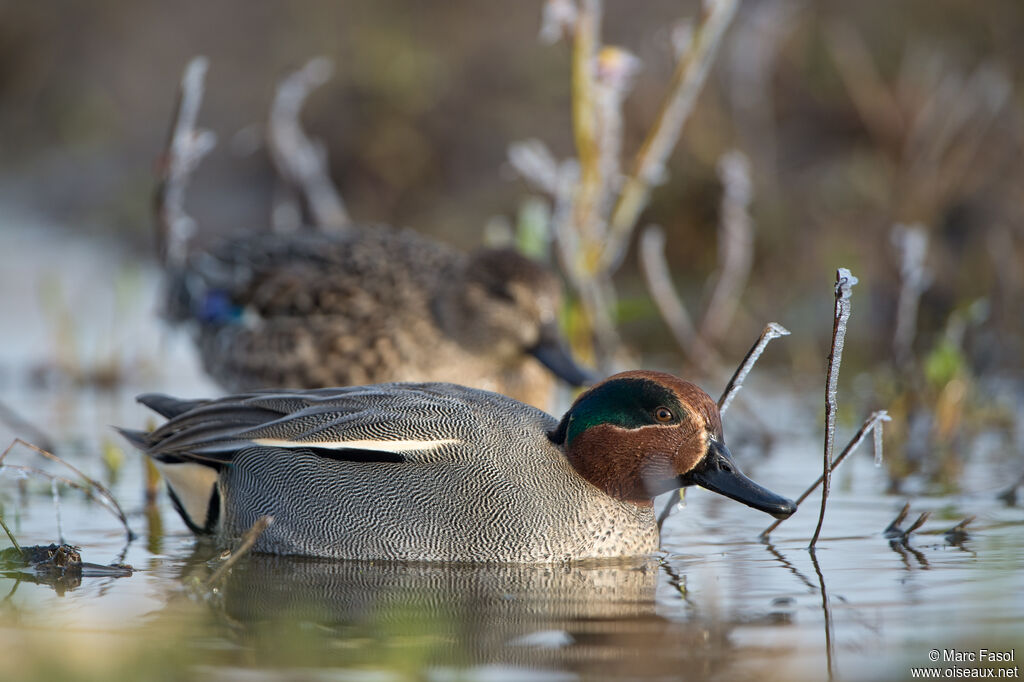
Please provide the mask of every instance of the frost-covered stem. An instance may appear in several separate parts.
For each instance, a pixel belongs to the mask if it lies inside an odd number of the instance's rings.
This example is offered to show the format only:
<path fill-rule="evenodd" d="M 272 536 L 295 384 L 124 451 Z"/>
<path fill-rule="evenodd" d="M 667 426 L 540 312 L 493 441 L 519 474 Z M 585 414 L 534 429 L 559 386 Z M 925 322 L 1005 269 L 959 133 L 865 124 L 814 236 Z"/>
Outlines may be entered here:
<path fill-rule="evenodd" d="M 328 81 L 333 69 L 330 59 L 319 57 L 311 60 L 301 69 L 285 78 L 279 85 L 270 110 L 268 132 L 268 149 L 279 175 L 303 197 L 311 218 L 317 227 L 326 230 L 340 230 L 349 224 L 350 219 L 340 195 L 329 177 L 325 149 L 321 143 L 310 139 L 301 128 L 300 115 L 303 104 L 311 92 Z"/>
<path fill-rule="evenodd" d="M 217 569 L 207 582 L 207 587 L 212 587 L 250 550 L 260 536 L 273 522 L 273 516 L 265 515 L 257 519 L 251 527 L 245 532 L 239 545 L 232 553 L 230 557 Z"/>
<path fill-rule="evenodd" d="M 696 332 L 691 318 L 684 304 L 673 286 L 664 252 L 666 240 L 664 232 L 660 226 L 652 225 L 642 232 L 640 246 L 640 262 L 649 292 L 664 320 L 680 348 L 697 365 L 707 367 L 719 364 L 717 354 Z"/>
<path fill-rule="evenodd" d="M 775 322 L 770 322 L 765 327 L 758 339 L 748 352 L 731 378 L 718 401 L 719 413 L 724 414 L 749 373 L 772 339 L 788 336 L 790 333 L 787 329 Z"/>
<path fill-rule="evenodd" d="M 859 446 L 869 432 L 874 431 L 877 435 L 882 433 L 882 423 L 886 421 L 892 421 L 885 410 L 872 413 L 843 450 L 835 459 L 829 471 L 835 471 L 846 458 L 850 454 Z M 797 498 L 796 503 L 798 507 L 825 479 L 823 474 Z M 760 539 L 766 539 L 770 533 L 778 527 L 785 519 L 781 519 L 774 522 L 760 534 Z"/>
<path fill-rule="evenodd" d="M 158 175 L 158 184 L 155 195 L 155 207 L 157 227 L 158 249 L 165 266 L 176 268 L 182 266 L 187 255 L 188 242 L 195 230 L 195 222 L 184 210 L 185 191 L 190 177 L 202 159 L 215 145 L 215 135 L 210 131 L 195 129 L 203 94 L 205 74 L 208 66 L 206 57 L 196 57 L 189 62 L 182 78 L 174 117 Z"/>
<path fill-rule="evenodd" d="M 831 350 L 828 360 L 828 367 L 825 406 L 825 441 L 824 446 L 821 508 L 817 525 L 809 545 L 812 549 L 819 538 L 824 519 L 830 485 L 837 405 L 837 395 L 838 379 L 848 320 L 851 312 L 851 300 L 852 288 L 858 281 L 847 268 L 839 268 L 836 275 L 834 321 Z"/>
<path fill-rule="evenodd" d="M 896 323 L 893 338 L 893 350 L 895 358 L 900 367 L 908 367 L 912 359 L 911 351 L 916 330 L 919 301 L 922 293 L 927 286 L 927 275 L 924 264 L 928 246 L 928 235 L 922 225 L 896 225 L 892 235 L 892 240 L 900 259 L 900 288 L 897 307 Z"/>
<path fill-rule="evenodd" d="M 722 202 L 718 230 L 718 272 L 700 324 L 700 336 L 711 343 L 721 339 L 733 318 L 738 305 L 740 295 L 749 277 L 753 256 L 753 229 L 749 208 L 752 197 L 752 185 L 749 159 L 741 152 L 734 150 L 723 155 L 718 164 L 718 171 L 723 190 Z"/>
<path fill-rule="evenodd" d="M 601 0 L 583 0 L 580 4 L 575 30 L 572 54 L 572 119 L 575 144 L 580 166 L 580 175 L 573 206 L 575 227 L 583 238 L 584 249 L 589 247 L 591 240 L 596 239 L 595 231 L 598 221 L 597 209 L 603 184 L 601 168 L 601 155 L 597 116 L 597 85 L 595 75 L 595 61 L 600 44 Z"/>
<path fill-rule="evenodd" d="M 636 156 L 632 169 L 625 181 L 611 215 L 608 236 L 601 256 L 606 270 L 613 270 L 621 261 L 630 236 L 641 213 L 647 204 L 651 188 L 663 175 L 666 160 L 679 139 L 683 127 L 703 86 L 721 40 L 739 5 L 739 0 L 710 0 L 706 5 L 706 11 L 695 31 L 687 50 L 677 64 L 669 89 L 654 123 Z"/>

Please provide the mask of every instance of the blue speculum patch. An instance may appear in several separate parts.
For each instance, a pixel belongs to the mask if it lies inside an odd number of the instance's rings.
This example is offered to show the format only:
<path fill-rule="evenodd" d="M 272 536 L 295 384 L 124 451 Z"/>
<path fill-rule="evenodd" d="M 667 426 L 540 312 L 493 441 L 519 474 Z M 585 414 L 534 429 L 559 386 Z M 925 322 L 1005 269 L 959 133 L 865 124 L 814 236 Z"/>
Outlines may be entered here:
<path fill-rule="evenodd" d="M 234 303 L 226 292 L 218 290 L 211 290 L 205 295 L 200 302 L 195 313 L 196 318 L 203 324 L 223 324 L 238 321 L 242 315 L 242 308 Z"/>

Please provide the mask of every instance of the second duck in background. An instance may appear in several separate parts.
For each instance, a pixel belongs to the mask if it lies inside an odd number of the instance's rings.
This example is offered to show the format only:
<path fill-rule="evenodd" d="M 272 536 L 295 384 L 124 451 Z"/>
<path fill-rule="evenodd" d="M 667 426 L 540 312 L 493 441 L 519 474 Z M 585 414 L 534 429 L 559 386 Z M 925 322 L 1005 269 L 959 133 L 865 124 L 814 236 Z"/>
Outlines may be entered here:
<path fill-rule="evenodd" d="M 468 255 L 410 231 L 381 226 L 351 226 L 341 232 L 250 235 L 225 241 L 211 250 L 192 254 L 181 268 L 170 271 L 165 315 L 175 322 L 193 321 L 197 328 L 197 343 L 206 371 L 228 391 L 243 391 L 268 387 L 313 388 L 395 381 L 448 381 L 499 392 L 544 409 L 548 404 L 556 376 L 573 385 L 586 384 L 592 377 L 571 358 L 556 326 L 562 291 L 557 277 L 544 267 L 509 249 L 482 249 Z"/>

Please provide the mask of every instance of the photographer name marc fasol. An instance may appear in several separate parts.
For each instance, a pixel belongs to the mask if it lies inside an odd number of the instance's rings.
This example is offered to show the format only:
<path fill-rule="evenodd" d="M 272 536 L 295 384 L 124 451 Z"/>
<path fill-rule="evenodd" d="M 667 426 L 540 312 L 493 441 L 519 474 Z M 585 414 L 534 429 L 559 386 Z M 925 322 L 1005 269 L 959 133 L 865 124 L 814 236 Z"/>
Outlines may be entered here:
<path fill-rule="evenodd" d="M 942 662 L 987 662 L 991 663 L 1000 662 L 1015 662 L 1015 650 L 1011 649 L 1007 651 L 994 651 L 983 649 L 968 651 L 960 651 L 953 649 L 942 649 Z"/>

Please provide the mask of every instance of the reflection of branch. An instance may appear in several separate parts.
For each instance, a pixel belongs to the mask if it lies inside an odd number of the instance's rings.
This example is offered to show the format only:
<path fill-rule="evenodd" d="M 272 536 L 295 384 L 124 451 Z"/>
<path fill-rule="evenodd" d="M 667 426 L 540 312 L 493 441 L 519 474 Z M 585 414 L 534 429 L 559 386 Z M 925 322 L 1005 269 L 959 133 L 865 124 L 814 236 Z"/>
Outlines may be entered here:
<path fill-rule="evenodd" d="M 705 368 L 709 368 L 721 364 L 717 353 L 697 334 L 688 311 L 673 286 L 664 253 L 665 239 L 664 231 L 658 226 L 650 226 L 642 233 L 640 245 L 641 267 L 646 280 L 649 292 L 663 318 L 681 349 L 689 356 L 695 365 Z"/>
<path fill-rule="evenodd" d="M 157 226 L 158 248 L 165 266 L 178 267 L 183 265 L 187 252 L 187 243 L 195 229 L 195 221 L 184 211 L 184 199 L 189 177 L 195 170 L 201 160 L 214 147 L 216 136 L 211 132 L 195 128 L 203 93 L 203 83 L 208 64 L 205 57 L 196 57 L 187 65 L 181 82 L 176 110 L 158 174 L 158 184 L 154 200 Z"/>
<path fill-rule="evenodd" d="M 809 547 L 814 547 L 819 537 L 823 523 L 829 493 L 836 420 L 838 379 L 845 339 L 847 323 L 851 310 L 851 300 L 852 288 L 858 281 L 847 268 L 839 268 L 836 275 L 834 321 L 831 349 L 828 362 L 825 408 L 825 435 L 822 498 L 819 519 Z"/>
<path fill-rule="evenodd" d="M 741 293 L 749 276 L 753 255 L 753 231 L 751 218 L 748 210 L 752 195 L 749 160 L 741 152 L 734 150 L 723 155 L 719 161 L 718 170 L 723 192 L 718 234 L 718 272 L 700 324 L 700 336 L 712 344 L 722 338 L 735 313 Z"/>
<path fill-rule="evenodd" d="M 724 414 L 752 368 L 764 351 L 769 342 L 773 339 L 789 335 L 789 331 L 777 323 L 771 321 L 766 326 L 757 340 L 734 373 L 718 401 L 719 413 Z"/>
<path fill-rule="evenodd" d="M 279 85 L 270 111 L 268 134 L 268 149 L 278 173 L 303 198 L 313 223 L 323 230 L 339 230 L 349 224 L 350 220 L 341 197 L 329 177 L 325 149 L 321 143 L 310 139 L 303 130 L 299 118 L 302 106 L 310 93 L 329 79 L 333 68 L 328 58 L 320 57 L 309 61 L 303 68 L 284 79 Z"/>
<path fill-rule="evenodd" d="M 656 119 L 634 161 L 633 168 L 626 180 L 611 215 L 609 226 L 609 234 L 602 252 L 602 261 L 611 269 L 620 262 L 624 248 L 642 210 L 646 207 L 651 187 L 661 179 L 666 161 L 675 144 L 701 90 L 721 40 L 739 5 L 739 0 L 714 0 L 705 4 L 706 14 L 696 29 L 686 52 L 678 62 L 669 90 Z"/>
<path fill-rule="evenodd" d="M 820 591 L 822 599 L 822 607 L 824 619 L 828 680 L 834 680 L 833 663 L 832 622 L 830 604 L 826 588 L 825 580 L 816 556 L 816 553 L 812 545 L 810 549 L 810 557 L 819 581 Z"/>

